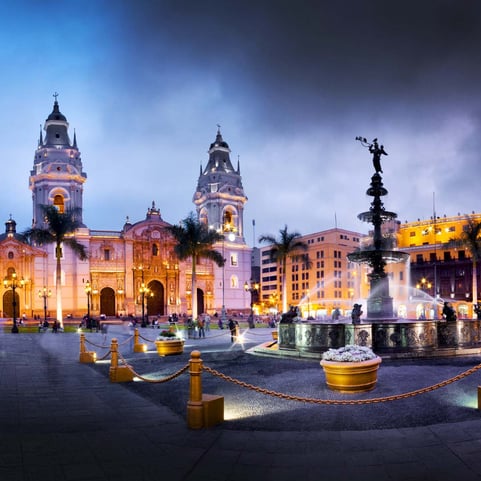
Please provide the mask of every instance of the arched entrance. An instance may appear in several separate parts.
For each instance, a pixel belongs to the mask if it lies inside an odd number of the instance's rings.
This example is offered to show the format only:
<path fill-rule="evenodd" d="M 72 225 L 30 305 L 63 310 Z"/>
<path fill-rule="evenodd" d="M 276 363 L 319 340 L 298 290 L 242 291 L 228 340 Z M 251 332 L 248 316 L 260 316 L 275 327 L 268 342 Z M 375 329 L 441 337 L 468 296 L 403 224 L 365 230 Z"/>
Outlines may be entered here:
<path fill-rule="evenodd" d="M 13 290 L 8 290 L 4 293 L 3 300 L 3 311 L 4 317 L 9 318 L 13 318 Z M 19 300 L 19 296 L 17 292 L 15 292 L 15 299 L 16 305 L 15 310 L 16 318 L 19 318 L 20 306 Z"/>
<path fill-rule="evenodd" d="M 147 296 L 147 315 L 149 316 L 164 315 L 165 313 L 164 287 L 160 281 L 154 280 L 149 283 L 148 286 L 154 296 Z"/>
<path fill-rule="evenodd" d="M 100 297 L 100 314 L 103 314 L 107 316 L 115 316 L 116 311 L 115 308 L 115 292 L 111 287 L 106 287 L 101 290 Z"/>
<path fill-rule="evenodd" d="M 197 289 L 197 309 L 198 315 L 199 315 L 205 312 L 204 297 L 204 293 L 202 289 L 198 288 Z"/>

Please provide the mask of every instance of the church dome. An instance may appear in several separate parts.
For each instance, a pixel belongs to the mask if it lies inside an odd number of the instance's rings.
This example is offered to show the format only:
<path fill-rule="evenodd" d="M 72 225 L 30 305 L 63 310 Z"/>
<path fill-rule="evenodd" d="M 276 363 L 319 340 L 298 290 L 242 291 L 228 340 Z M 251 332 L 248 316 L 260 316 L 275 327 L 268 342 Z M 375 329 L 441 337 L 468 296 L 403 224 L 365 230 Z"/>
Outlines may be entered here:
<path fill-rule="evenodd" d="M 210 146 L 209 150 L 210 150 L 216 147 L 220 147 L 224 148 L 229 149 L 229 145 L 224 141 L 220 132 L 220 130 L 218 130 L 216 137 L 215 142 L 211 143 Z"/>
<path fill-rule="evenodd" d="M 47 121 L 61 121 L 66 122 L 67 120 L 65 116 L 60 112 L 58 102 L 59 101 L 55 100 L 53 110 L 46 120 Z"/>

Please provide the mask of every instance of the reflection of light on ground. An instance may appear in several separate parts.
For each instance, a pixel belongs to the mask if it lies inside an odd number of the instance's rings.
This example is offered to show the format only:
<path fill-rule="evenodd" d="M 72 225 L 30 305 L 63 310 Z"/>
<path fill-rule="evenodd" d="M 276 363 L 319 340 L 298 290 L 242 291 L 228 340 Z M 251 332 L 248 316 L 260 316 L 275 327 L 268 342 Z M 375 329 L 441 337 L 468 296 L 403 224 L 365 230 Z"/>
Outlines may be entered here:
<path fill-rule="evenodd" d="M 475 392 L 475 393 L 471 395 L 465 394 L 461 394 L 457 396 L 455 403 L 456 405 L 461 406 L 472 409 L 478 409 L 478 403 L 477 392 Z"/>
<path fill-rule="evenodd" d="M 253 418 L 259 417 L 264 415 L 264 413 L 253 414 L 250 410 L 248 405 L 244 405 L 233 403 L 228 402 L 224 401 L 224 418 L 226 421 L 231 420 L 235 420 Z M 288 410 L 290 408 L 288 406 L 284 407 L 277 407 L 269 406 L 268 412 L 271 414 L 278 412 L 283 412 Z"/>

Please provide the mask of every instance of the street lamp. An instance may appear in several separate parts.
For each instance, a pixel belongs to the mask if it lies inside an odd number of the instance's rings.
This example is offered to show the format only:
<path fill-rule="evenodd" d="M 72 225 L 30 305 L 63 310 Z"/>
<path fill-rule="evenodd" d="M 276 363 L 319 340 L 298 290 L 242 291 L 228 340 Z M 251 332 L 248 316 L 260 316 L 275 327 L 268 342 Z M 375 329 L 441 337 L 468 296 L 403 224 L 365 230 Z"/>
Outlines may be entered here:
<path fill-rule="evenodd" d="M 427 279 L 423 277 L 416 285 L 416 288 L 425 291 L 431 289 L 432 285 Z"/>
<path fill-rule="evenodd" d="M 92 289 L 91 285 L 89 280 L 87 280 L 85 287 L 85 292 L 87 296 L 87 320 L 86 327 L 91 329 L 92 327 L 90 316 L 91 301 Z"/>
<path fill-rule="evenodd" d="M 51 290 L 46 288 L 47 287 L 43 287 L 43 289 L 38 289 L 38 294 L 39 298 L 43 298 L 44 317 L 44 321 L 47 321 L 47 298 L 51 296 Z"/>
<path fill-rule="evenodd" d="M 149 287 L 148 287 L 142 282 L 141 287 L 140 285 L 139 291 L 141 294 L 142 319 L 141 326 L 142 327 L 146 327 L 147 324 L 145 320 L 145 297 L 153 297 L 153 293 Z"/>
<path fill-rule="evenodd" d="M 427 293 L 432 287 L 432 283 L 429 281 L 424 277 L 419 280 L 419 281 L 416 285 L 417 289 Z M 436 293 L 435 291 L 435 296 L 432 304 L 433 310 L 433 319 L 437 318 L 436 310 L 437 311 L 436 297 Z M 423 311 L 421 314 L 421 318 L 424 319 L 426 318 L 426 306 L 423 302 Z"/>
<path fill-rule="evenodd" d="M 250 308 L 250 312 L 249 319 L 248 323 L 250 328 L 254 328 L 255 327 L 254 318 L 254 293 L 257 293 L 259 289 L 259 284 L 257 283 L 252 283 L 251 279 L 248 284 L 247 280 L 244 284 L 244 289 L 246 292 L 250 292 L 251 297 Z"/>
<path fill-rule="evenodd" d="M 15 271 L 10 276 L 5 277 L 3 282 L 6 289 L 12 289 L 12 310 L 13 324 L 11 332 L 13 333 L 17 333 L 19 332 L 18 328 L 16 314 L 16 306 L 17 306 L 15 289 L 24 287 L 24 279 L 18 280 Z"/>

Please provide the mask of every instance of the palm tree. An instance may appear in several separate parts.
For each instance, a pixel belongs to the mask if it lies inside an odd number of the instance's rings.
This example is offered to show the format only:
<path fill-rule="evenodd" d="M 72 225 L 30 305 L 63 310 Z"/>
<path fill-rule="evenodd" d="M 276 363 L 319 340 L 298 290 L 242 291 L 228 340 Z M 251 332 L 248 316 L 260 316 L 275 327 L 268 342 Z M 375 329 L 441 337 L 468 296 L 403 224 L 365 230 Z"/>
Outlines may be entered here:
<path fill-rule="evenodd" d="M 299 253 L 304 253 L 308 250 L 308 246 L 304 241 L 300 240 L 301 234 L 297 232 L 288 232 L 288 228 L 286 224 L 284 228 L 279 230 L 280 236 L 277 240 L 273 235 L 263 235 L 259 237 L 259 242 L 264 242 L 272 245 L 271 258 L 279 264 L 281 268 L 281 279 L 282 301 L 282 306 L 283 312 L 287 312 L 287 292 L 286 275 L 287 259 L 290 258 Z"/>
<path fill-rule="evenodd" d="M 478 303 L 477 290 L 477 264 L 481 257 L 481 222 L 477 222 L 471 215 L 466 215 L 467 224 L 458 238 L 451 239 L 448 243 L 448 247 L 464 247 L 470 252 L 472 261 L 472 300 L 475 307 Z"/>
<path fill-rule="evenodd" d="M 172 225 L 167 228 L 176 241 L 174 248 L 176 254 L 180 260 L 192 259 L 192 282 L 191 286 L 192 300 L 192 319 L 197 319 L 198 313 L 196 279 L 196 268 L 197 264 L 200 259 L 209 259 L 213 261 L 220 267 L 224 266 L 225 260 L 221 254 L 213 248 L 214 244 L 223 239 L 223 235 L 215 231 L 208 229 L 207 225 L 199 221 L 192 211 L 185 219 L 181 220 L 180 225 Z"/>
<path fill-rule="evenodd" d="M 77 218 L 80 209 L 78 208 L 68 210 L 62 213 L 54 205 L 42 206 L 46 227 L 42 228 L 33 227 L 27 230 L 23 233 L 30 242 L 34 242 L 39 245 L 51 244 L 55 243 L 56 271 L 56 318 L 60 326 L 63 326 L 62 300 L 61 289 L 61 269 L 62 247 L 63 243 L 67 246 L 82 260 L 87 260 L 87 253 L 84 245 L 80 244 L 72 235 L 82 224 Z"/>

